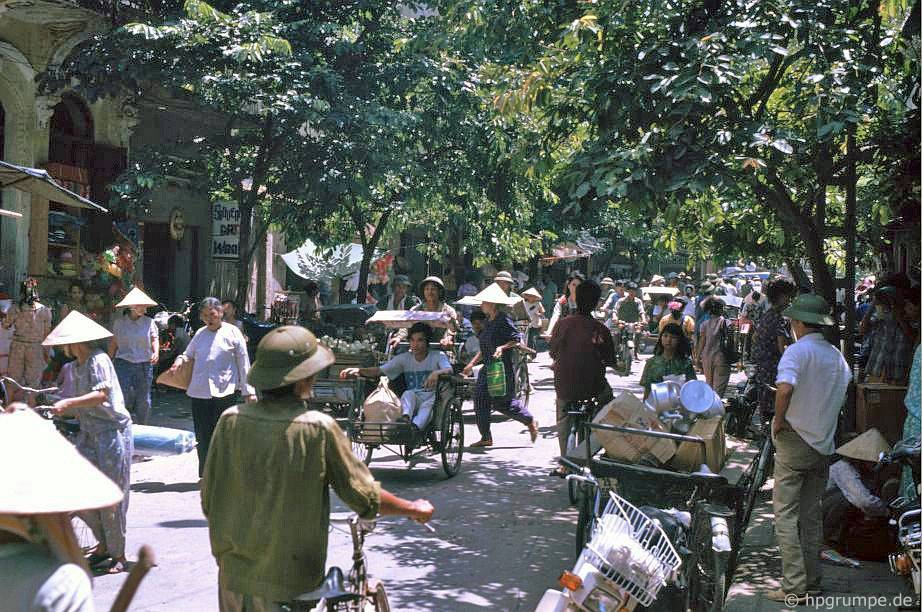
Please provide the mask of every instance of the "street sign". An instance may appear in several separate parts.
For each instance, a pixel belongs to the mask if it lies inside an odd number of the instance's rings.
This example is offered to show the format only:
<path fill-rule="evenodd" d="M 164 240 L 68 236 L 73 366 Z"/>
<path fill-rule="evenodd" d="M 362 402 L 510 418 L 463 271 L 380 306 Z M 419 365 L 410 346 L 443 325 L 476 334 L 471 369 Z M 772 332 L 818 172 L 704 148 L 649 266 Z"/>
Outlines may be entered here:
<path fill-rule="evenodd" d="M 240 218 L 239 205 L 234 202 L 214 202 L 212 213 L 212 239 L 211 256 L 216 259 L 239 259 L 239 234 Z"/>

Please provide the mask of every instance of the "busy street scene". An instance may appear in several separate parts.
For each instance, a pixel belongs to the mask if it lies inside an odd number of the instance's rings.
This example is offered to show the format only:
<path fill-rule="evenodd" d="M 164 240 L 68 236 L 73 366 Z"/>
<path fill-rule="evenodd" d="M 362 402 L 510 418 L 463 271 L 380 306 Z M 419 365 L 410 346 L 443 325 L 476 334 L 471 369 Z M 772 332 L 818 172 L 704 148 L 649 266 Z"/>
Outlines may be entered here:
<path fill-rule="evenodd" d="M 920 8 L 920 0 L 554 1 L 0 0 L 0 612 L 185 611 L 257 612 L 514 611 L 537 612 L 919 610 L 922 590 L 922 446 Z"/>

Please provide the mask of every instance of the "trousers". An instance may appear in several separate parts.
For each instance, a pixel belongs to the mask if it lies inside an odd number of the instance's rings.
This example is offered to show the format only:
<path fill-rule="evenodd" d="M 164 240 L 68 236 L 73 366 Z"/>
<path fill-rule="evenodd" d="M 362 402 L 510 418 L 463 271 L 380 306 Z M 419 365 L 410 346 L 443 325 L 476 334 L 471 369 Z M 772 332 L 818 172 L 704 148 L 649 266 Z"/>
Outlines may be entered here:
<path fill-rule="evenodd" d="M 127 516 L 130 488 L 131 459 L 133 450 L 132 428 L 128 426 L 121 430 L 109 429 L 91 433 L 82 428 L 76 441 L 76 446 L 81 454 L 115 483 L 123 491 L 124 497 L 119 503 L 112 507 L 80 511 L 78 515 L 92 531 L 94 536 L 112 557 L 117 559 L 125 556 L 127 524 Z"/>
<path fill-rule="evenodd" d="M 151 389 L 153 378 L 153 366 L 150 362 L 133 363 L 126 360 L 117 358 L 114 362 L 115 369 L 124 398 L 126 408 L 136 417 L 133 422 L 144 425 L 148 422 L 151 409 Z"/>
<path fill-rule="evenodd" d="M 224 410 L 239 403 L 240 399 L 239 393 L 233 393 L 225 397 L 203 399 L 190 397 L 193 420 L 194 431 L 197 443 L 197 452 L 199 463 L 198 469 L 200 478 L 202 477 L 205 463 L 207 457 L 211 439 L 219 419 Z"/>
<path fill-rule="evenodd" d="M 418 429 L 423 430 L 430 420 L 435 401 L 436 393 L 433 391 L 417 390 L 407 390 L 401 396 L 401 405 L 403 414 L 411 417 L 413 423 Z"/>
<path fill-rule="evenodd" d="M 823 540 L 823 517 L 821 503 L 828 479 L 829 459 L 804 441 L 794 430 L 786 427 L 772 437 L 776 450 L 774 472 L 773 509 L 775 517 L 775 533 L 782 557 L 782 588 L 784 592 L 802 595 L 809 589 L 819 588 L 822 576 L 819 556 Z"/>
<path fill-rule="evenodd" d="M 491 427 L 491 412 L 495 410 L 525 425 L 530 425 L 534 419 L 526 407 L 517 399 L 499 399 L 490 397 L 487 390 L 486 381 L 486 376 L 481 373 L 474 391 L 474 406 L 477 426 L 482 439 L 492 440 Z"/>
<path fill-rule="evenodd" d="M 40 389 L 42 374 L 47 365 L 44 357 L 43 348 L 39 342 L 25 342 L 14 339 L 11 343 L 8 361 L 8 376 L 24 386 Z"/>

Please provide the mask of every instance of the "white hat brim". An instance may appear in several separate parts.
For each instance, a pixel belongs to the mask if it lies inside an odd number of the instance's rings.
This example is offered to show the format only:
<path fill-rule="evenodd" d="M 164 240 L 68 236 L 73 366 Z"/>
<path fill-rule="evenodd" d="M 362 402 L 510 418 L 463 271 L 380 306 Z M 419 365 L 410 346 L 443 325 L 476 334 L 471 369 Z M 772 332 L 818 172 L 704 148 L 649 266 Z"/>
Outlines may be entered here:
<path fill-rule="evenodd" d="M 485 302 L 503 305 L 515 305 L 522 298 L 508 296 L 499 285 L 494 282 L 473 297 L 473 298 L 481 303 Z"/>
<path fill-rule="evenodd" d="M 6 468 L 0 471 L 0 514 L 26 515 L 30 514 L 63 513 L 111 506 L 122 500 L 123 493 L 112 481 L 86 459 L 47 422 L 30 410 L 25 409 L 7 413 L 0 412 L 0 460 Z"/>
<path fill-rule="evenodd" d="M 114 306 L 114 308 L 120 308 L 136 306 L 155 306 L 158 304 L 154 301 L 138 287 L 134 287 L 119 303 Z"/>
<path fill-rule="evenodd" d="M 113 334 L 97 323 L 76 310 L 72 310 L 49 334 L 42 342 L 42 346 L 59 346 L 99 340 L 111 337 Z"/>

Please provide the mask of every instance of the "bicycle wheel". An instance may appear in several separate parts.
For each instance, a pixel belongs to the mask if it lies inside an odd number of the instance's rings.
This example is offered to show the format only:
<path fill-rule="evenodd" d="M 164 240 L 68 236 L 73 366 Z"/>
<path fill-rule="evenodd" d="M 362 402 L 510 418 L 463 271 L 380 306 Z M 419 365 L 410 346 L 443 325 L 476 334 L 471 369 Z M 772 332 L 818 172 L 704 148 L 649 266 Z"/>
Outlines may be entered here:
<path fill-rule="evenodd" d="M 759 491 L 766 480 L 773 448 L 771 437 L 767 436 L 764 440 L 759 455 L 755 470 L 749 483 L 749 487 L 746 493 L 742 529 L 745 529 L 748 524 L 755 501 Z"/>
<path fill-rule="evenodd" d="M 98 542 L 92 531 L 86 523 L 75 515 L 71 517 L 71 524 L 79 547 L 86 553 L 95 548 Z"/>
<path fill-rule="evenodd" d="M 353 439 L 351 442 L 351 448 L 354 455 L 367 466 L 371 461 L 374 449 L 372 446 L 365 444 Z"/>
<path fill-rule="evenodd" d="M 626 342 L 622 348 L 621 358 L 623 365 L 623 370 L 622 375 L 626 376 L 630 375 L 632 365 L 633 357 L 631 349 Z"/>
<path fill-rule="evenodd" d="M 522 404 L 523 408 L 527 408 L 530 397 L 530 383 L 528 371 L 527 361 L 521 358 L 516 369 L 516 395 Z"/>
<path fill-rule="evenodd" d="M 373 580 L 368 587 L 368 594 L 369 600 L 365 607 L 366 612 L 390 612 L 391 609 L 389 603 L 384 584 L 379 580 Z"/>
<path fill-rule="evenodd" d="M 451 477 L 458 473 L 463 455 L 464 441 L 464 431 L 462 411 L 462 401 L 456 397 L 447 408 L 443 423 L 439 433 L 439 444 L 443 469 L 447 477 Z"/>
<path fill-rule="evenodd" d="M 571 426 L 571 431 L 567 440 L 566 456 L 570 456 L 575 448 L 579 445 L 582 440 L 582 428 L 577 423 Z M 568 487 L 568 496 L 570 505 L 576 505 L 579 499 L 581 490 L 581 483 L 573 479 L 568 479 L 567 483 Z"/>
<path fill-rule="evenodd" d="M 595 498 L 599 491 L 587 483 L 583 485 L 583 491 L 579 501 L 579 511 L 576 529 L 576 555 L 579 556 L 584 548 L 591 538 L 596 520 L 595 507 Z"/>
<path fill-rule="evenodd" d="M 696 516 L 692 532 L 691 549 L 692 555 L 686 571 L 689 572 L 686 599 L 686 609 L 695 612 L 720 612 L 723 608 L 727 586 L 726 559 L 713 550 L 710 516 L 700 511 Z"/>

